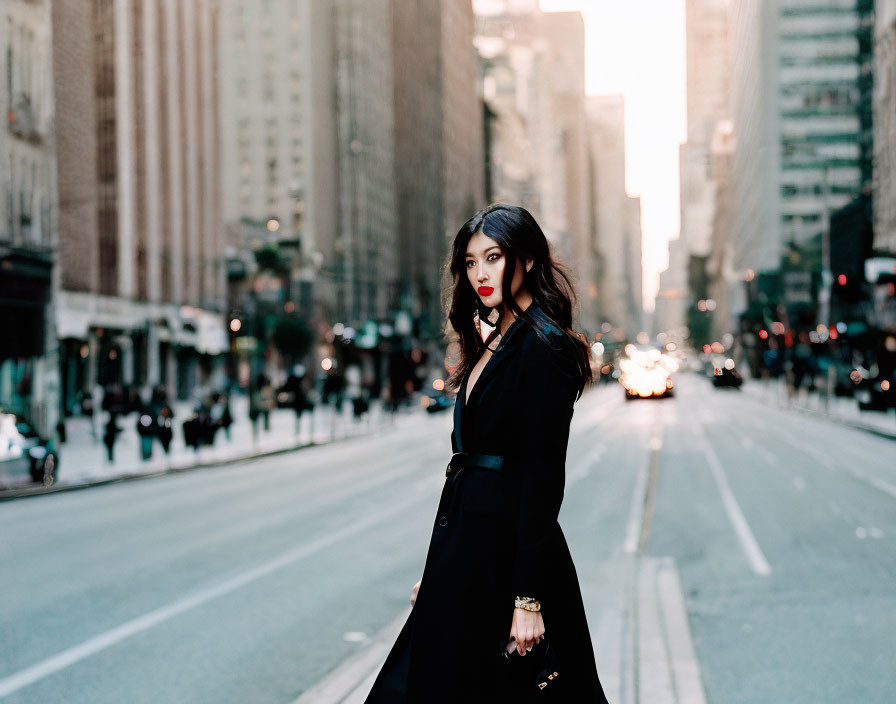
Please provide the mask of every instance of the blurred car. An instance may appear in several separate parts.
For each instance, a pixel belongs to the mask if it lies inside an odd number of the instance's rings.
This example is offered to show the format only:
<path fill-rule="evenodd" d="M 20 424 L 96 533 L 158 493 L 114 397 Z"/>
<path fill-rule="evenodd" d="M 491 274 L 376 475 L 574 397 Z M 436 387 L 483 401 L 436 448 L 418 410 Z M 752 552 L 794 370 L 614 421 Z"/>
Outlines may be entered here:
<path fill-rule="evenodd" d="M 739 388 L 743 383 L 743 376 L 736 370 L 734 361 L 730 358 L 726 358 L 717 355 L 712 358 L 712 382 L 714 387 L 719 388 Z"/>
<path fill-rule="evenodd" d="M 630 344 L 625 347 L 624 354 L 617 362 L 617 367 L 620 372 L 619 382 L 624 387 L 627 401 L 638 398 L 659 398 L 673 396 L 674 384 L 672 373 L 678 370 L 678 362 L 660 349 L 651 346 Z"/>
<path fill-rule="evenodd" d="M 457 396 L 447 394 L 444 387 L 445 383 L 443 379 L 439 378 L 432 378 L 429 384 L 421 384 L 420 395 L 420 404 L 426 409 L 427 413 L 438 413 L 449 409 L 453 409 L 455 402 Z"/>
<path fill-rule="evenodd" d="M 427 395 L 424 395 L 424 403 L 428 413 L 435 413 L 454 408 L 455 398 L 449 398 L 445 393 L 437 396 L 431 397 Z"/>
<path fill-rule="evenodd" d="M 20 480 L 24 477 L 29 477 L 34 482 L 42 483 L 46 487 L 55 483 L 58 476 L 58 456 L 53 441 L 41 437 L 24 417 L 14 413 L 0 411 L 0 480 Z"/>

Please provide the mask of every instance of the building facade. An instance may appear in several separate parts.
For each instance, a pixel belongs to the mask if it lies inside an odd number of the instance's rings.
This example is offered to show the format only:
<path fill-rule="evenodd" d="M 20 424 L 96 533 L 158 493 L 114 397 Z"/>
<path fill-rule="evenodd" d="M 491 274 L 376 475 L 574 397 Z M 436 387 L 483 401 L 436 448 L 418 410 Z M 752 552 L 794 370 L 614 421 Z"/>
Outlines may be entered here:
<path fill-rule="evenodd" d="M 870 123 L 862 96 L 869 90 L 864 72 L 869 12 L 866 2 L 821 0 L 809 4 L 796 0 L 761 3 L 733 0 L 729 35 L 731 39 L 731 100 L 736 143 L 732 177 L 735 194 L 732 223 L 736 270 L 762 270 L 774 268 L 785 244 L 801 245 L 823 230 L 830 213 L 852 200 L 869 181 L 870 167 L 868 141 Z"/>
<path fill-rule="evenodd" d="M 334 50 L 334 14 L 329 0 L 294 0 L 290 2 L 253 2 L 246 0 L 223 0 L 220 5 L 221 27 L 219 37 L 221 113 L 223 214 L 227 229 L 233 233 L 236 252 L 275 245 L 290 262 L 289 284 L 281 297 L 308 318 L 323 316 L 321 301 L 326 299 L 327 272 L 320 267 L 332 253 L 337 214 L 336 156 L 337 152 Z"/>
<path fill-rule="evenodd" d="M 592 334 L 600 328 L 596 279 L 597 255 L 591 241 L 590 180 L 584 82 L 584 25 L 580 12 L 541 13 L 534 2 L 504 4 L 504 13 L 477 16 L 476 44 L 482 63 L 483 94 L 489 114 L 487 142 L 489 146 L 488 179 L 492 200 L 518 203 L 532 212 L 544 231 L 557 257 L 570 266 L 579 296 L 576 325 Z"/>
<path fill-rule="evenodd" d="M 874 114 L 874 216 L 875 248 L 882 252 L 889 252 L 896 257 L 896 148 L 896 59 L 896 0 L 878 0 L 875 31 L 875 86 L 873 106 Z"/>
<path fill-rule="evenodd" d="M 626 339 L 632 340 L 642 328 L 642 260 L 640 210 L 640 199 L 629 197 L 626 190 L 625 145 L 625 107 L 622 95 L 592 96 L 587 99 L 589 150 L 592 157 L 592 188 L 590 202 L 594 232 L 592 246 L 597 252 L 599 266 L 595 283 L 597 291 L 600 321 L 621 330 Z"/>
<path fill-rule="evenodd" d="M 8 116 L 0 133 L 0 317 L 5 333 L 0 344 L 0 409 L 15 411 L 27 417 L 45 436 L 54 433 L 59 411 L 59 375 L 53 304 L 53 279 L 58 276 L 58 239 L 54 115 L 51 4 L 48 0 L 38 1 L 12 0 L 4 5 L 0 20 L 0 100 Z"/>
<path fill-rule="evenodd" d="M 369 320 L 384 320 L 396 296 L 397 280 L 402 274 L 395 267 L 394 257 L 398 247 L 395 178 L 395 121 L 393 95 L 393 71 L 391 2 L 387 0 L 335 0 L 332 4 L 334 12 L 335 38 L 337 159 L 337 220 L 332 257 L 327 264 L 333 276 L 327 301 L 329 308 L 327 318 L 357 327 Z"/>
<path fill-rule="evenodd" d="M 170 0 L 94 0 L 88 3 L 53 3 L 52 16 L 59 201 L 60 287 L 56 318 L 60 346 L 64 412 L 73 413 L 95 386 L 136 388 L 161 384 L 184 398 L 203 385 L 220 383 L 220 360 L 227 347 L 223 313 L 226 297 L 223 230 L 221 216 L 216 34 L 218 13 L 214 0 L 181 3 Z"/>

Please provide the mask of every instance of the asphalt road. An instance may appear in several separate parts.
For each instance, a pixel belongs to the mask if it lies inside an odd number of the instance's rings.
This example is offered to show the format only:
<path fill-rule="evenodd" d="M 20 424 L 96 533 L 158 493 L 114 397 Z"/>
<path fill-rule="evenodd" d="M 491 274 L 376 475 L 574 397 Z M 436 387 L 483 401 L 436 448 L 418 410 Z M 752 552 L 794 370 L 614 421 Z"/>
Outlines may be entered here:
<path fill-rule="evenodd" d="M 450 448 L 450 414 L 408 418 L 378 435 L 231 466 L 0 503 L 0 702 L 292 702 L 346 659 L 358 653 L 407 606 L 410 589 L 421 573 Z M 622 606 L 617 598 L 622 560 L 672 557 L 680 574 L 693 643 L 707 702 L 890 703 L 896 686 L 896 548 L 896 442 L 782 411 L 692 378 L 681 378 L 676 398 L 625 403 L 618 387 L 595 389 L 578 403 L 567 465 L 567 491 L 560 519 L 583 585 L 601 676 L 613 702 L 650 701 L 645 688 L 626 686 L 627 659 L 616 635 Z"/>

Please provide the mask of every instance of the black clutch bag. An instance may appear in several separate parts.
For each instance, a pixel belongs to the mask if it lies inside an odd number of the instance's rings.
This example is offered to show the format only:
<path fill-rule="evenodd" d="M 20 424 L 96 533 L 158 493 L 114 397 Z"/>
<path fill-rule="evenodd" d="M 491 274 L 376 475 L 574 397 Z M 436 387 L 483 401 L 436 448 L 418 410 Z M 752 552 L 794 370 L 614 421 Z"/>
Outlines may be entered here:
<path fill-rule="evenodd" d="M 514 679 L 520 678 L 531 683 L 531 687 L 545 693 L 556 691 L 558 681 L 561 677 L 561 669 L 559 665 L 556 650 L 548 640 L 546 636 L 542 636 L 538 643 L 532 646 L 531 650 L 526 652 L 526 656 L 521 656 L 515 649 L 508 653 L 507 648 L 509 643 L 504 645 L 501 652 L 508 665 L 509 673 Z"/>

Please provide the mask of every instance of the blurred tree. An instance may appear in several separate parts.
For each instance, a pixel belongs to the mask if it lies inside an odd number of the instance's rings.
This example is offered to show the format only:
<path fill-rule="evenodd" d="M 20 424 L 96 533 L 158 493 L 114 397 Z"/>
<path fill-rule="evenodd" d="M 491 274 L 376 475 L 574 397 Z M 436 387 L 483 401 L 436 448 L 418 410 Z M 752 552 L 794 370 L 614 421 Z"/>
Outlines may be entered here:
<path fill-rule="evenodd" d="M 282 255 L 276 245 L 267 245 L 255 251 L 255 255 L 256 263 L 260 270 L 282 275 L 289 273 L 290 267 L 289 258 Z"/>
<path fill-rule="evenodd" d="M 297 315 L 280 315 L 273 328 L 273 343 L 277 350 L 292 363 L 305 356 L 310 349 L 315 337 L 314 332 L 305 319 Z"/>

